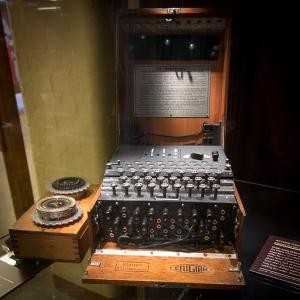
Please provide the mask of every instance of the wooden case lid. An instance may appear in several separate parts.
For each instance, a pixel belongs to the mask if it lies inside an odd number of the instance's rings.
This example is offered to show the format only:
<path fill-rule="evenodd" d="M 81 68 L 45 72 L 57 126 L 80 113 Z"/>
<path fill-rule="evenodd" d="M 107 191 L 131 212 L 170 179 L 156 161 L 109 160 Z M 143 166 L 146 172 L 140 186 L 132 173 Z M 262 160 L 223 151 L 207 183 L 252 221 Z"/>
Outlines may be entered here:
<path fill-rule="evenodd" d="M 177 11 L 174 21 L 168 23 L 162 20 L 173 17 L 172 11 L 167 9 L 147 9 L 125 10 L 119 12 L 117 24 L 117 49 L 116 53 L 117 71 L 117 96 L 120 139 L 119 144 L 137 144 L 141 143 L 156 144 L 200 144 L 203 137 L 202 127 L 204 123 L 222 123 L 221 145 L 224 145 L 224 124 L 226 120 L 227 86 L 228 85 L 231 21 L 229 10 L 192 8 L 183 8 Z M 208 66 L 210 72 L 208 113 L 204 116 L 195 117 L 189 116 L 172 117 L 168 116 L 144 116 L 136 113 L 136 96 L 137 92 L 135 86 L 137 80 L 135 75 L 138 65 L 155 66 Z M 217 54 L 214 60 L 206 56 L 199 57 L 179 56 L 174 59 L 158 54 L 163 50 L 155 38 L 153 52 L 155 57 L 151 59 L 142 55 L 135 55 L 131 53 L 135 45 L 131 44 L 131 36 L 142 36 L 146 42 L 148 37 L 153 39 L 153 36 L 167 36 L 171 38 L 181 36 L 199 36 L 203 37 L 212 36 L 218 37 L 215 46 Z M 138 42 L 139 53 L 151 51 L 151 42 L 144 47 Z"/>

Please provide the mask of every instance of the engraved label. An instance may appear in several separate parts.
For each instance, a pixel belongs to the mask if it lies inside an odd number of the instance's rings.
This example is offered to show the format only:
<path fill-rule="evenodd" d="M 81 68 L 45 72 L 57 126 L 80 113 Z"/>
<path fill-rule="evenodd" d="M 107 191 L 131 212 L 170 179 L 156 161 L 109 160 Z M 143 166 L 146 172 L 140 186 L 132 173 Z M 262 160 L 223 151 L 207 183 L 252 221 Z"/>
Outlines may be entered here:
<path fill-rule="evenodd" d="M 208 270 L 206 266 L 202 265 L 201 265 L 183 264 L 181 265 L 174 265 L 169 268 L 174 271 L 184 273 L 202 273 L 207 271 Z"/>
<path fill-rule="evenodd" d="M 136 64 L 134 67 L 134 114 L 138 117 L 208 117 L 209 113 L 210 81 L 210 65 L 206 64 L 199 64 L 151 65 Z"/>
<path fill-rule="evenodd" d="M 129 262 L 123 261 L 125 262 L 118 262 L 116 265 L 115 269 L 116 271 L 133 272 L 148 272 L 149 268 L 149 264 L 144 262 Z"/>

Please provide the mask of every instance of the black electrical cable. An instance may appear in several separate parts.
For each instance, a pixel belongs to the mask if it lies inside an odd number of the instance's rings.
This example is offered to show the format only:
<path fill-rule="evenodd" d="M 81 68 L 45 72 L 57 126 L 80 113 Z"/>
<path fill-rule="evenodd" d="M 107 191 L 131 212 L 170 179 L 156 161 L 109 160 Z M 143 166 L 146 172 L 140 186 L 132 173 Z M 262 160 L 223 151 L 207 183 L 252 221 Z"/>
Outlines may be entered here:
<path fill-rule="evenodd" d="M 134 138 L 141 138 L 145 136 L 153 136 L 169 138 L 182 138 L 193 137 L 197 137 L 203 133 L 203 131 L 201 130 L 190 134 L 184 135 L 168 135 L 155 133 L 147 132 L 143 132 L 136 136 L 131 136 Z"/>
<path fill-rule="evenodd" d="M 149 136 L 154 136 L 170 138 L 180 138 L 193 137 L 197 137 L 202 134 L 202 131 L 199 131 L 191 134 L 183 135 L 170 135 L 158 134 L 154 133 L 146 132 L 140 134 L 139 137 L 147 136 L 151 135 Z"/>
<path fill-rule="evenodd" d="M 248 181 L 238 179 L 234 179 L 235 182 L 238 182 L 251 185 L 262 187 L 266 188 L 273 189 L 286 192 L 297 193 L 299 194 L 300 192 L 299 190 L 294 190 L 281 187 L 268 185 L 260 183 Z"/>
<path fill-rule="evenodd" d="M 127 236 L 122 235 L 119 237 L 117 242 L 121 249 L 122 248 L 130 248 L 143 249 L 147 248 L 158 247 L 176 244 L 184 241 L 189 238 L 191 232 L 194 227 L 194 225 L 192 225 L 189 229 L 187 234 L 182 238 L 176 239 L 177 240 L 168 241 L 160 243 L 153 243 L 141 245 L 123 245 L 121 240 L 122 238 L 125 239 L 126 237 L 127 241 L 129 237 Z"/>

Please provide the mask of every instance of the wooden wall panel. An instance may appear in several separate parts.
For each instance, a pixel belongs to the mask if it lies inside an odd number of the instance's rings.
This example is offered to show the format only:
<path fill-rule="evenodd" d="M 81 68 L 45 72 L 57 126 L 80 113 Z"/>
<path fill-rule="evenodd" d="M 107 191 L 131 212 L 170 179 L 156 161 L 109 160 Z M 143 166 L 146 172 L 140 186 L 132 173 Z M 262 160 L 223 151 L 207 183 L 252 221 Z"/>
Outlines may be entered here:
<path fill-rule="evenodd" d="M 163 144 L 201 144 L 202 140 L 203 134 L 199 134 L 202 130 L 204 121 L 208 123 L 224 122 L 227 97 L 227 91 L 229 70 L 228 65 L 230 44 L 226 39 L 230 38 L 230 30 L 219 34 L 222 51 L 219 52 L 217 61 L 212 60 L 208 61 L 203 60 L 191 61 L 129 61 L 126 54 L 127 40 L 126 35 L 120 28 L 117 32 L 117 86 L 118 112 L 120 120 L 120 143 Z M 157 64 L 209 64 L 211 68 L 209 117 L 192 118 L 148 117 L 134 117 L 133 113 L 134 109 L 133 102 L 133 65 L 138 63 Z M 218 15 L 216 12 L 205 9 L 185 9 L 182 13 L 198 16 L 209 15 Z M 157 10 L 153 9 L 147 11 L 147 15 L 156 14 L 158 15 L 166 12 L 166 10 Z M 132 17 L 135 13 L 141 18 L 141 11 L 137 10 L 130 12 Z M 140 137 L 133 142 L 132 135 L 143 134 Z M 119 22 L 121 22 L 122 17 L 127 16 L 121 14 Z M 230 18 L 228 18 L 228 23 L 230 26 Z M 219 16 L 223 16 L 221 12 Z"/>

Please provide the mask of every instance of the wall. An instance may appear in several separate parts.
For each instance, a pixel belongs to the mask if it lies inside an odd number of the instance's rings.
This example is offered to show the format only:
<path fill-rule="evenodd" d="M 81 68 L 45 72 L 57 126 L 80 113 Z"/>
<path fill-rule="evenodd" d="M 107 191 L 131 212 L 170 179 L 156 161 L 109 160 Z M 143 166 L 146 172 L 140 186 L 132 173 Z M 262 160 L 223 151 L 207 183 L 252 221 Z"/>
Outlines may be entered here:
<path fill-rule="evenodd" d="M 38 180 L 38 186 L 40 193 L 44 193 L 46 183 L 61 176 L 82 176 L 94 183 L 99 183 L 104 169 L 104 165 L 111 156 L 116 144 L 114 66 L 114 27 L 112 17 L 111 1 L 73 0 L 52 1 L 26 0 L 8 0 L 8 7 L 15 44 L 17 59 L 21 81 L 21 88 L 24 98 L 25 112 L 27 117 L 34 163 Z M 43 7 L 52 7 L 45 11 Z"/>

